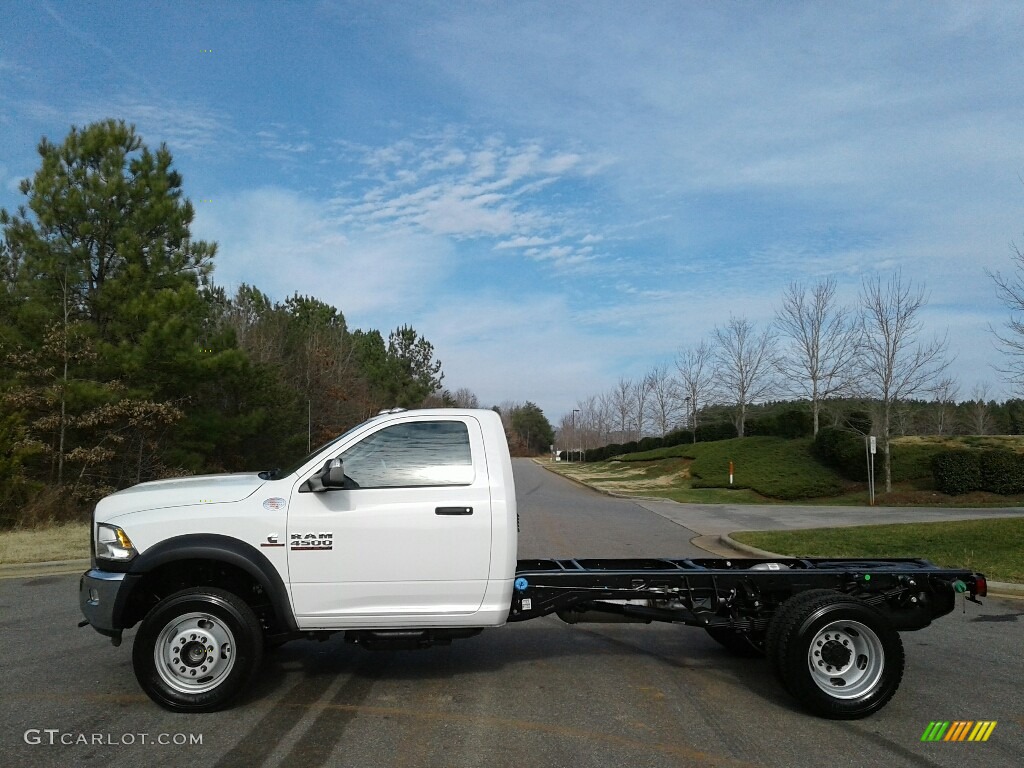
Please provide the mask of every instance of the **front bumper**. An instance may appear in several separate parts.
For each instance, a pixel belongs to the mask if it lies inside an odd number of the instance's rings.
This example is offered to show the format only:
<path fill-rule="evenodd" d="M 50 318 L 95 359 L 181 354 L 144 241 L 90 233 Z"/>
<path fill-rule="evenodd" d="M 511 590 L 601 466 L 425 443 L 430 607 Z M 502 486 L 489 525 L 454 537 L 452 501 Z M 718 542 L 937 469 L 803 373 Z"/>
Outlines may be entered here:
<path fill-rule="evenodd" d="M 91 569 L 81 576 L 79 600 L 81 610 L 87 621 L 97 632 L 113 639 L 115 646 L 120 643 L 122 629 L 115 620 L 115 612 L 118 605 L 118 594 L 122 587 L 126 574 Z"/>

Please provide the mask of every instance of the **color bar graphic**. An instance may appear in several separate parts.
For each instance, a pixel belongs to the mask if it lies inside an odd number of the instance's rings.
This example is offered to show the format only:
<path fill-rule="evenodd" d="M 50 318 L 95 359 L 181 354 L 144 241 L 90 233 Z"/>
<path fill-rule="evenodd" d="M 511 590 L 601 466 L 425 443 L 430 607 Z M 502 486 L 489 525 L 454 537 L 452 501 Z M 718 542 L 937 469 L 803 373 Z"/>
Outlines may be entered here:
<path fill-rule="evenodd" d="M 923 742 L 936 742 L 940 741 L 957 742 L 970 741 L 975 742 L 988 741 L 998 721 L 931 721 L 926 728 L 920 739 Z"/>
<path fill-rule="evenodd" d="M 941 741 L 946 732 L 950 724 L 948 721 L 932 721 L 926 728 L 921 738 L 921 742 Z"/>

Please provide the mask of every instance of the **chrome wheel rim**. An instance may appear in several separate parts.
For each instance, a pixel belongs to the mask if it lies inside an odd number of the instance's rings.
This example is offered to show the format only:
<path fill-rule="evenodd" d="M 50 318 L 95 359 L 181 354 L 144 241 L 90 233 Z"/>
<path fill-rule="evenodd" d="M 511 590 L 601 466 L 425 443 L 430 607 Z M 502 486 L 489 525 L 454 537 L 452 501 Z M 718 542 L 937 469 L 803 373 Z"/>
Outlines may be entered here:
<path fill-rule="evenodd" d="M 873 630 L 861 622 L 853 621 L 834 621 L 820 628 L 808 647 L 808 667 L 813 681 L 823 691 L 833 698 L 850 699 L 862 697 L 870 692 L 878 685 L 884 671 L 885 655 L 881 640 Z"/>
<path fill-rule="evenodd" d="M 156 671 L 163 682 L 179 693 L 196 694 L 207 692 L 217 687 L 229 674 L 235 663 L 234 648 L 235 644 L 232 632 L 219 618 L 206 613 L 190 613 L 175 618 L 162 629 L 157 638 L 154 648 L 154 660 Z"/>

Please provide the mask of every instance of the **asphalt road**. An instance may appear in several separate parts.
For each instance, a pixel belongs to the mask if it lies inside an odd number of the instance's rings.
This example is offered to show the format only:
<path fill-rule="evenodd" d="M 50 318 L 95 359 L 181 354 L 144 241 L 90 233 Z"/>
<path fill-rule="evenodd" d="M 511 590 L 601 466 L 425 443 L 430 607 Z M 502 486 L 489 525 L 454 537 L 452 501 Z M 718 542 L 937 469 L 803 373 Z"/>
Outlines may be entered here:
<path fill-rule="evenodd" d="M 445 647 L 416 652 L 367 652 L 338 641 L 291 643 L 266 659 L 256 688 L 229 711 L 205 715 L 175 715 L 159 709 L 141 693 L 130 670 L 131 631 L 118 650 L 88 628 L 79 630 L 75 576 L 0 580 L 0 762 L 5 766 L 127 765 L 282 766 L 574 766 L 957 766 L 1018 766 L 1024 751 L 1023 601 L 991 599 L 982 608 L 970 604 L 923 631 L 904 634 L 908 666 L 901 690 L 886 708 L 867 720 L 845 723 L 819 720 L 798 711 L 762 661 L 732 659 L 699 630 L 661 625 L 566 625 L 553 617 L 506 627 Z M 563 480 L 528 462 L 515 463 L 522 521 L 520 556 L 684 556 L 705 554 L 688 543 L 696 533 L 669 519 L 628 500 L 605 497 Z M 987 743 L 922 743 L 919 739 L 930 720 L 998 720 Z M 202 744 L 174 744 L 182 738 Z"/>

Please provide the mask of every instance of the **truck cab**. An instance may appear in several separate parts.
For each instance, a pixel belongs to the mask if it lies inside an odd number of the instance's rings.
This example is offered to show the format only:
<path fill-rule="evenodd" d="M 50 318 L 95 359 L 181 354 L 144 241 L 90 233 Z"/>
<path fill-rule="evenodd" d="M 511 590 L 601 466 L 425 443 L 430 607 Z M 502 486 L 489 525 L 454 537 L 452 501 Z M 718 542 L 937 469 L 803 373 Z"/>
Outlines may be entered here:
<path fill-rule="evenodd" d="M 122 630 L 143 621 L 137 641 L 151 639 L 144 627 L 173 594 L 199 590 L 190 602 L 208 600 L 215 589 L 234 596 L 238 613 L 252 612 L 265 641 L 279 642 L 292 637 L 345 630 L 368 644 L 404 637 L 425 645 L 507 622 L 516 570 L 517 518 L 512 466 L 500 416 L 488 410 L 437 409 L 384 412 L 346 432 L 287 469 L 267 472 L 178 478 L 140 484 L 100 500 L 93 515 L 93 566 L 81 579 L 80 602 L 88 624 L 119 642 Z M 166 681 L 187 697 L 190 679 L 208 676 L 157 647 L 136 660 L 136 668 L 173 669 Z M 228 654 L 237 654 L 246 621 L 229 631 L 230 620 L 213 618 L 225 631 L 206 633 L 207 646 L 229 645 Z"/>

